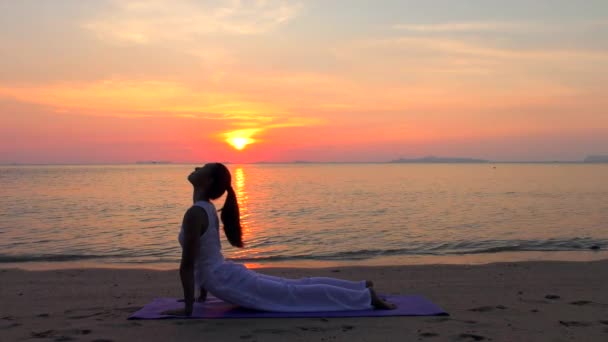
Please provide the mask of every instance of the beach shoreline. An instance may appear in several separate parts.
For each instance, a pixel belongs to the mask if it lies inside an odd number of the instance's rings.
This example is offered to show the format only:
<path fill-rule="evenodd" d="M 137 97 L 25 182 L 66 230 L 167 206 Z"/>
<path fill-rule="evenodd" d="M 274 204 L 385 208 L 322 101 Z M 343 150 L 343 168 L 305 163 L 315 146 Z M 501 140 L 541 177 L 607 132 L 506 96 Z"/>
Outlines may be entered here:
<path fill-rule="evenodd" d="M 437 265 L 483 265 L 496 263 L 523 262 L 538 262 L 542 261 L 555 262 L 588 262 L 608 260 L 608 250 L 587 251 L 526 251 L 491 253 L 456 254 L 448 255 L 403 255 L 381 256 L 363 259 L 323 260 L 318 259 L 273 261 L 267 262 L 242 262 L 238 260 L 232 260 L 244 264 L 249 268 L 255 269 L 278 268 L 301 268 L 312 269 L 338 267 L 371 266 L 377 267 L 394 266 Z M 112 269 L 140 269 L 164 271 L 178 269 L 180 260 L 173 262 L 158 262 L 140 263 L 87 260 L 73 260 L 75 261 L 31 262 L 6 262 L 0 263 L 0 269 L 19 269 L 31 271 L 59 270 L 64 269 L 87 269 L 91 268 Z"/>
<path fill-rule="evenodd" d="M 32 271 L 5 268 L 0 270 L 0 311 L 0 341 L 28 340 L 61 341 L 79 340 L 92 341 L 127 341 L 140 340 L 155 341 L 178 340 L 267 341 L 392 341 L 398 335 L 400 340 L 511 341 L 570 341 L 574 340 L 603 341 L 608 337 L 608 294 L 605 290 L 608 279 L 608 260 L 584 262 L 545 261 L 492 263 L 479 265 L 340 266 L 321 268 L 260 268 L 259 272 L 283 277 L 328 276 L 354 280 L 369 279 L 374 281 L 379 292 L 390 294 L 422 294 L 451 314 L 447 317 L 341 318 L 200 320 L 127 321 L 128 316 L 155 297 L 181 297 L 177 270 L 91 268 Z"/>

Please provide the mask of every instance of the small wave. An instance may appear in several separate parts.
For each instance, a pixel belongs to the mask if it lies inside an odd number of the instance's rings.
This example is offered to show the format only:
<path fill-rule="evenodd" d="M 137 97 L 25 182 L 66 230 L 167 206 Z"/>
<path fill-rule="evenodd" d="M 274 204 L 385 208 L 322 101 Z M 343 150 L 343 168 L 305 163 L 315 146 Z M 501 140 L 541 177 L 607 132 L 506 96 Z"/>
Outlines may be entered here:
<path fill-rule="evenodd" d="M 32 262 L 60 262 L 73 261 L 95 259 L 120 258 L 125 256 L 109 255 L 90 255 L 68 254 L 52 254 L 50 255 L 0 255 L 0 263 L 9 263 Z"/>
<path fill-rule="evenodd" d="M 458 255 L 492 253 L 509 252 L 520 252 L 543 251 L 548 252 L 571 251 L 587 251 L 593 249 L 605 249 L 608 245 L 608 239 L 577 238 L 567 239 L 527 240 L 495 240 L 473 241 L 460 241 L 445 243 L 426 243 L 412 244 L 414 247 L 404 248 L 382 249 L 367 249 L 312 255 L 308 254 L 296 255 L 273 255 L 250 258 L 234 258 L 231 260 L 242 262 L 262 262 L 308 260 L 362 260 L 382 256 L 415 255 Z"/>
<path fill-rule="evenodd" d="M 381 256 L 418 255 L 460 255 L 490 253 L 544 251 L 548 252 L 561 251 L 587 251 L 593 249 L 605 250 L 608 246 L 608 239 L 578 238 L 568 239 L 522 240 L 498 240 L 435 242 L 411 242 L 408 247 L 400 248 L 376 249 L 364 249 L 314 254 L 272 254 L 253 257 L 238 257 L 229 259 L 239 262 L 269 262 L 307 260 L 331 261 L 340 260 L 363 260 Z M 0 263 L 43 262 L 66 262 L 84 260 L 105 259 L 113 262 L 144 263 L 175 261 L 172 249 L 159 249 L 140 251 L 124 251 L 127 253 L 101 254 L 42 254 L 0 255 Z"/>

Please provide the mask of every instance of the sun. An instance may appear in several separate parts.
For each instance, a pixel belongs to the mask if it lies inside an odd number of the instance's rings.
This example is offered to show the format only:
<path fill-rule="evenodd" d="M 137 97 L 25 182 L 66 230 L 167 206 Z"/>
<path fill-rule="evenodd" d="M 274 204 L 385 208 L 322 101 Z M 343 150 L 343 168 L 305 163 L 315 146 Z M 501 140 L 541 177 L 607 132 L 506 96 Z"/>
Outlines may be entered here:
<path fill-rule="evenodd" d="M 236 149 L 240 151 L 244 149 L 245 147 L 253 142 L 253 139 L 245 137 L 233 137 L 227 139 L 227 142 Z"/>
<path fill-rule="evenodd" d="M 224 141 L 236 149 L 240 151 L 244 149 L 249 145 L 258 141 L 252 137 L 252 136 L 261 131 L 258 129 L 250 128 L 252 129 L 242 129 L 223 133 Z"/>

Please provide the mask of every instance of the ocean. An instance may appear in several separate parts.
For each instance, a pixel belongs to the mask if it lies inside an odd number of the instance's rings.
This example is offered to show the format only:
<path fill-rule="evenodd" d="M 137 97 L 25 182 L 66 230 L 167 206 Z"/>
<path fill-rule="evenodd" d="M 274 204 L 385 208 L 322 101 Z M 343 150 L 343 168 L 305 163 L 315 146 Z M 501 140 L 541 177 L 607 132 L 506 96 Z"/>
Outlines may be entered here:
<path fill-rule="evenodd" d="M 608 164 L 320 164 L 229 164 L 240 203 L 246 249 L 237 249 L 222 241 L 226 257 L 253 266 L 306 266 L 443 263 L 476 263 L 517 260 L 593 260 L 607 258 L 608 240 Z M 183 214 L 192 202 L 192 191 L 185 178 L 195 165 L 158 165 L 0 166 L 0 267 L 51 268 L 92 266 L 125 267 L 177 268 L 181 252 L 177 237 Z"/>

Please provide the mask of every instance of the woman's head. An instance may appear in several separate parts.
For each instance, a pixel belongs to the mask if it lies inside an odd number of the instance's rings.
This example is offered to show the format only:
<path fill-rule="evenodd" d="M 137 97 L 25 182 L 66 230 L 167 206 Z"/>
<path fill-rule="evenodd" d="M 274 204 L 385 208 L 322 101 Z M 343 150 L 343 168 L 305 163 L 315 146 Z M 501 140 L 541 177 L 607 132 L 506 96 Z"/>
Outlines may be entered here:
<path fill-rule="evenodd" d="M 197 167 L 188 177 L 189 182 L 192 184 L 195 190 L 205 194 L 208 198 L 214 200 L 222 196 L 231 186 L 231 175 L 226 166 L 220 163 L 209 163 L 201 167 Z"/>
<path fill-rule="evenodd" d="M 231 183 L 231 175 L 227 167 L 220 163 L 209 163 L 200 168 L 196 168 L 188 177 L 189 182 L 192 184 L 196 191 L 203 193 L 209 199 L 214 200 L 220 197 L 225 193 L 227 193 L 226 199 L 223 207 L 221 210 L 221 218 L 224 228 L 225 234 L 231 244 L 236 247 L 243 247 L 242 234 L 242 228 L 240 222 L 240 213 L 237 198 Z"/>

